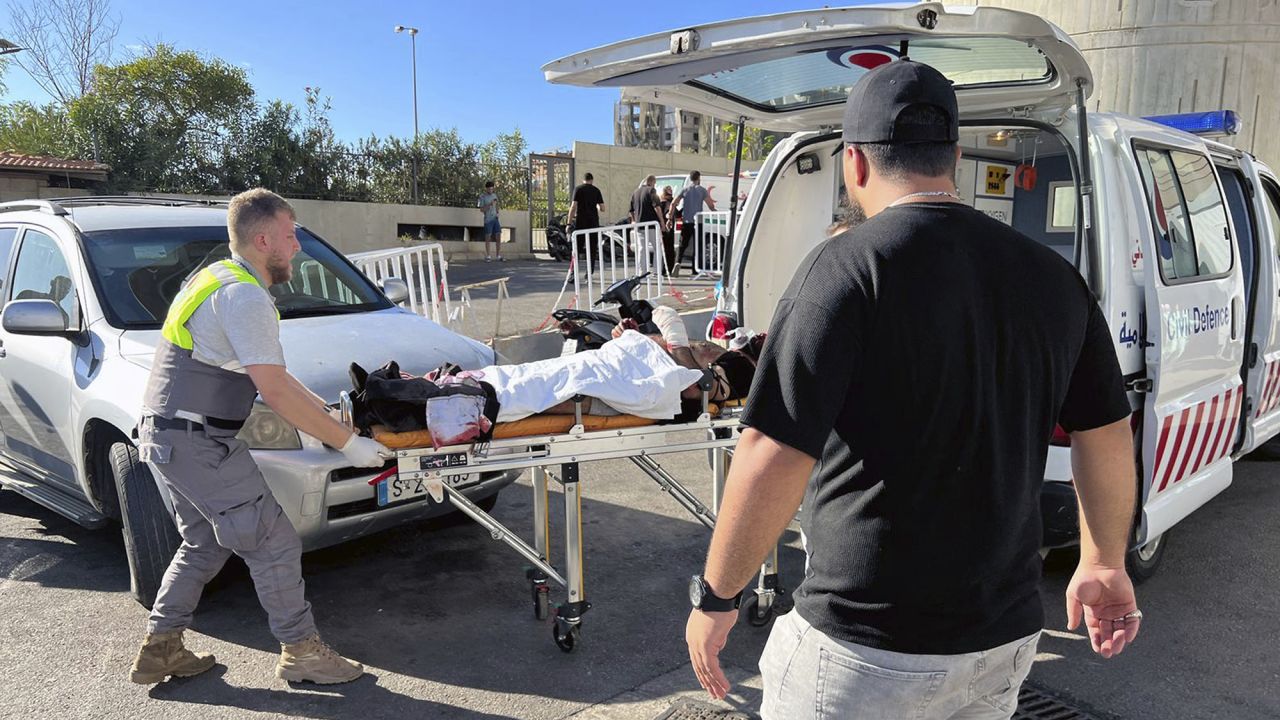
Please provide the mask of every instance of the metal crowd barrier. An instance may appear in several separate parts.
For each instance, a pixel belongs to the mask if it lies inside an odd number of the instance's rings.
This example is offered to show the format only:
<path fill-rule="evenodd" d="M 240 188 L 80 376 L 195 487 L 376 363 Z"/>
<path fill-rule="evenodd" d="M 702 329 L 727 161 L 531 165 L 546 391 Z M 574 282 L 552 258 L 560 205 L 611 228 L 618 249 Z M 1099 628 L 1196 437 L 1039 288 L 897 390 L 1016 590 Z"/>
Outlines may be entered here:
<path fill-rule="evenodd" d="M 698 213 L 695 220 L 694 255 L 695 278 L 708 277 L 721 277 L 723 273 L 723 249 L 729 239 L 730 217 L 731 211 L 703 211 Z M 741 222 L 742 215 L 740 211 L 737 219 Z"/>
<path fill-rule="evenodd" d="M 441 243 L 434 243 L 403 248 L 396 248 L 351 254 L 346 257 L 376 284 L 389 277 L 399 277 L 405 281 L 409 289 L 408 305 L 413 312 L 428 317 L 439 324 L 447 324 L 452 316 L 452 312 L 447 275 L 447 264 Z"/>

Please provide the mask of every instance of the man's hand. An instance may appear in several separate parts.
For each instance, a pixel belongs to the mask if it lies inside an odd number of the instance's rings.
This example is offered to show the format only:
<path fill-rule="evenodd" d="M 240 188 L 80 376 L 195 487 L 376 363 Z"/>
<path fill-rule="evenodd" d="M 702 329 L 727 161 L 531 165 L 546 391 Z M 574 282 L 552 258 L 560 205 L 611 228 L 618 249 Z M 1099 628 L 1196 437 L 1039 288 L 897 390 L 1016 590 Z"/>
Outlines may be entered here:
<path fill-rule="evenodd" d="M 686 630 L 686 637 L 691 663 L 701 686 L 715 699 L 723 699 L 729 690 L 730 685 L 720 666 L 718 655 L 725 645 L 729 634 L 738 618 L 738 612 L 734 610 L 719 612 L 706 612 L 695 609 L 691 611 Z"/>
<path fill-rule="evenodd" d="M 394 453 L 380 443 L 370 438 L 363 437 L 354 432 L 340 450 L 353 467 L 381 467 L 389 457 L 394 457 Z"/>
<path fill-rule="evenodd" d="M 1122 652 L 1126 645 L 1134 641 L 1140 628 L 1141 621 L 1132 584 L 1123 566 L 1116 568 L 1102 567 L 1080 563 L 1066 591 L 1067 626 L 1069 630 L 1077 627 L 1083 617 L 1093 650 L 1104 658 L 1109 658 Z"/>

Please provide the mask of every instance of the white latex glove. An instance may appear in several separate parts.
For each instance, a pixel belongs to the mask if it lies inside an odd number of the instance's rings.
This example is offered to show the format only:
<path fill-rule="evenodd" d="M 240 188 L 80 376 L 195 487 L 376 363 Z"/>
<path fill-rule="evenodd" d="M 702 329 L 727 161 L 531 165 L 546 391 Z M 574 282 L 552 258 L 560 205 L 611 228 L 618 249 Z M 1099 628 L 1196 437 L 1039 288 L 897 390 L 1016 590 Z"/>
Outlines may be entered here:
<path fill-rule="evenodd" d="M 379 442 L 353 433 L 349 439 L 340 450 L 353 467 L 381 467 L 393 453 Z"/>
<path fill-rule="evenodd" d="M 664 340 L 670 348 L 689 346 L 689 340 L 685 323 L 676 310 L 666 306 L 657 306 L 653 308 L 651 320 L 658 327 Z"/>

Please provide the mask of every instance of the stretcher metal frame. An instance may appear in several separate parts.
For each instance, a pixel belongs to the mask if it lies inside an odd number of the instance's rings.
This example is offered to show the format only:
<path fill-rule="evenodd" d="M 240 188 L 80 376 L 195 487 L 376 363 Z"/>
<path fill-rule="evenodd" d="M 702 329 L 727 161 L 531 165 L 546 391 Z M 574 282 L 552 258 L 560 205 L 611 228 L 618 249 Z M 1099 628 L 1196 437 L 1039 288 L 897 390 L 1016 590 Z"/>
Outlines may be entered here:
<path fill-rule="evenodd" d="M 395 450 L 399 476 L 424 481 L 434 503 L 447 501 L 533 565 L 526 572 L 536 619 L 545 621 L 550 615 L 549 580 L 567 589 L 567 601 L 556 609 L 552 638 L 563 652 L 572 652 L 579 642 L 583 615 L 591 608 L 585 589 L 584 546 L 579 468 L 582 463 L 627 458 L 710 530 L 714 527 L 734 446 L 738 443 L 740 408 L 726 408 L 715 418 L 706 412 L 691 422 L 591 431 L 585 429 L 582 421 L 584 398 L 575 399 L 575 424 L 566 433 L 520 437 L 473 444 Z M 449 484 L 452 475 L 531 468 L 533 491 L 533 542 L 532 546 Z M 707 450 L 713 479 L 711 507 L 706 505 L 654 459 L 659 454 Z M 778 583 L 778 549 L 776 544 L 762 565 L 754 591 L 743 603 L 749 624 L 765 626 L 776 612 L 785 612 L 780 601 L 786 592 Z M 549 561 L 549 480 L 554 480 L 562 487 L 565 516 L 563 573 Z M 341 397 L 342 418 L 350 422 L 350 397 L 344 392 Z M 677 436 L 692 431 L 702 431 L 703 440 Z M 702 383 L 705 409 L 708 383 Z M 559 465 L 558 475 L 547 468 Z"/>

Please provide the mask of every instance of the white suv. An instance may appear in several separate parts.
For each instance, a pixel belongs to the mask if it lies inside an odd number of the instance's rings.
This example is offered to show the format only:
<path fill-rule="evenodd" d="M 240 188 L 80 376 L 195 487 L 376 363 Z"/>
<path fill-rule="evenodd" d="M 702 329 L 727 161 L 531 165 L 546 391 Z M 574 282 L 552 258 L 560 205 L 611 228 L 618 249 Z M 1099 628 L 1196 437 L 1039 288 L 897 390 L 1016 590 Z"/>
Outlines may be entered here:
<path fill-rule="evenodd" d="M 0 484 L 91 529 L 118 522 L 123 526 L 134 596 L 148 606 L 180 538 L 172 521 L 169 496 L 147 465 L 140 463 L 130 436 L 140 417 L 142 393 L 167 307 L 190 272 L 228 254 L 225 208 L 207 203 L 164 198 L 86 198 L 0 203 L 0 381 Z M 371 370 L 394 358 L 408 372 L 423 373 L 447 361 L 472 369 L 495 362 L 491 349 L 397 306 L 408 294 L 403 280 L 391 279 L 377 287 L 323 240 L 300 226 L 292 282 L 271 287 L 281 314 L 281 337 L 289 368 L 302 382 L 332 403 L 349 384 L 348 365 L 354 361 Z M 450 506 L 422 500 L 380 507 L 368 481 L 380 471 L 347 467 L 341 454 L 297 431 L 259 401 L 241 433 L 308 551 L 449 511 Z M 483 507 L 491 507 L 500 489 L 514 481 L 519 472 L 473 475 L 463 480 L 466 494 Z"/>

